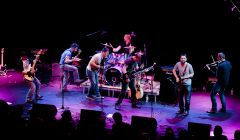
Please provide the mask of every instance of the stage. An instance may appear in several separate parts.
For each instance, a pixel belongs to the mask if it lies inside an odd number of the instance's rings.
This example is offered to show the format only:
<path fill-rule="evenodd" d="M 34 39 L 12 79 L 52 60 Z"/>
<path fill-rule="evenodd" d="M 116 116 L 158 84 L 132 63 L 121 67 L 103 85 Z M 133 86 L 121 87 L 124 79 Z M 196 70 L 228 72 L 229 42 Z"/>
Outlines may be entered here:
<path fill-rule="evenodd" d="M 215 125 L 219 125 L 223 127 L 223 134 L 227 136 L 229 139 L 233 139 L 234 131 L 239 128 L 240 124 L 239 117 L 240 119 L 240 99 L 236 97 L 229 95 L 226 97 L 227 103 L 227 112 L 225 113 L 208 114 L 205 112 L 211 108 L 211 103 L 210 99 L 209 92 L 197 91 L 193 91 L 192 94 L 190 109 L 190 113 L 188 116 L 176 115 L 176 113 L 178 110 L 178 105 L 161 102 L 159 101 L 159 97 L 158 95 L 155 103 L 153 96 L 149 95 L 150 100 L 146 101 L 146 95 L 143 96 L 140 103 L 141 108 L 139 109 L 132 108 L 130 103 L 127 97 L 126 97 L 121 105 L 121 110 L 119 111 L 123 116 L 123 121 L 131 123 L 131 117 L 133 116 L 154 117 L 157 121 L 157 127 L 159 135 L 163 135 L 166 127 L 170 126 L 174 129 L 176 136 L 181 128 L 188 129 L 188 122 L 192 122 L 208 124 L 212 124 L 212 131 Z M 80 116 L 80 110 L 84 109 L 102 111 L 106 114 L 107 118 L 106 121 L 108 129 L 111 129 L 111 125 L 113 124 L 113 120 L 111 116 L 114 112 L 117 112 L 114 107 L 114 105 L 117 100 L 117 96 L 118 92 L 115 92 L 114 96 L 109 95 L 109 91 L 101 90 L 102 96 L 106 97 L 102 100 L 98 99 L 93 101 L 86 99 L 87 91 L 83 92 L 84 88 L 77 85 L 69 85 L 68 88 L 70 91 L 64 93 L 64 108 L 68 108 L 72 113 L 75 120 L 78 121 Z M 12 106 L 17 105 L 24 104 L 26 95 L 29 88 L 24 84 L 22 76 L 20 73 L 13 70 L 9 70 L 6 76 L 0 76 L 0 99 L 8 102 Z M 56 116 L 59 119 L 63 110 L 61 108 L 63 104 L 62 99 L 62 94 L 60 90 L 60 82 L 59 77 L 52 77 L 51 82 L 47 85 L 42 85 L 41 90 L 41 95 L 43 95 L 43 100 L 38 100 L 37 103 L 40 104 L 47 104 L 54 105 L 58 108 L 58 112 Z M 218 109 L 220 109 L 220 104 L 219 97 L 217 97 Z"/>

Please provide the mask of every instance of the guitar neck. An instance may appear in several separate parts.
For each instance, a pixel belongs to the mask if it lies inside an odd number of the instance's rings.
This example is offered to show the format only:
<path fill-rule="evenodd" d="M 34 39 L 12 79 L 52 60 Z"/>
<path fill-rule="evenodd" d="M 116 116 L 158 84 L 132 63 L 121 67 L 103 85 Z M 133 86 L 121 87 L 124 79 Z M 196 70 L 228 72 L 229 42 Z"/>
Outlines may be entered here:
<path fill-rule="evenodd" d="M 151 70 L 152 68 L 153 70 L 153 66 L 152 66 L 150 67 L 149 67 L 134 73 L 133 75 L 135 76 L 144 72 L 147 72 Z"/>

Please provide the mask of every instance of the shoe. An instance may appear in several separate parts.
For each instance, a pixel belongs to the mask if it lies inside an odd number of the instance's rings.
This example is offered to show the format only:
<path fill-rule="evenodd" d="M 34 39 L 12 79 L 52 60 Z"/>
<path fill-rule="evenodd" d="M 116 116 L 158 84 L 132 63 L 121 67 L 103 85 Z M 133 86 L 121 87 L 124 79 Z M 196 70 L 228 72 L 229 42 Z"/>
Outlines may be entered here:
<path fill-rule="evenodd" d="M 132 108 L 139 108 L 140 110 L 141 107 L 135 104 L 132 104 Z"/>
<path fill-rule="evenodd" d="M 63 89 L 62 92 L 69 92 L 69 90 L 67 89 Z"/>
<path fill-rule="evenodd" d="M 120 110 L 120 104 L 119 103 L 115 103 L 115 108 L 116 110 Z"/>
<path fill-rule="evenodd" d="M 36 100 L 41 100 L 43 97 L 44 96 L 38 95 L 36 98 Z"/>
<path fill-rule="evenodd" d="M 28 103 L 32 103 L 33 101 L 33 100 L 29 98 L 25 101 Z"/>
<path fill-rule="evenodd" d="M 177 114 L 184 114 L 184 111 L 182 110 L 180 110 L 175 113 Z"/>
<path fill-rule="evenodd" d="M 226 113 L 226 109 L 222 108 L 219 110 L 219 112 Z"/>
<path fill-rule="evenodd" d="M 104 99 L 104 97 L 100 95 L 96 95 L 98 96 L 95 96 L 95 98 L 100 99 Z"/>
<path fill-rule="evenodd" d="M 212 109 L 209 111 L 206 112 L 212 114 L 218 113 L 217 112 L 217 110 L 216 109 Z"/>
<path fill-rule="evenodd" d="M 90 96 L 86 96 L 87 99 L 91 100 L 95 100 L 95 99 L 91 94 Z"/>
<path fill-rule="evenodd" d="M 189 115 L 189 111 L 185 111 L 183 114 L 184 116 L 188 116 Z"/>
<path fill-rule="evenodd" d="M 80 84 L 82 81 L 83 80 L 77 79 L 74 81 L 74 84 Z"/>

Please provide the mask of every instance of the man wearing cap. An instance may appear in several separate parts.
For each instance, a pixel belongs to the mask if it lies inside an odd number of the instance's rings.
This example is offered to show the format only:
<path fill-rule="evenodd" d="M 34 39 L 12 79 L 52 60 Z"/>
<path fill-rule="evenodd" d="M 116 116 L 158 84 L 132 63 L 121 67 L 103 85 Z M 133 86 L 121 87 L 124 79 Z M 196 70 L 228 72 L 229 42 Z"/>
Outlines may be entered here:
<path fill-rule="evenodd" d="M 115 104 L 115 109 L 118 110 L 120 109 L 120 105 L 122 102 L 124 97 L 127 92 L 128 87 L 130 88 L 131 92 L 131 99 L 132 107 L 135 108 L 139 108 L 141 107 L 137 106 L 136 91 L 136 89 L 135 78 L 133 78 L 129 79 L 129 74 L 134 73 L 138 67 L 138 63 L 141 59 L 141 53 L 135 53 L 134 55 L 127 58 L 124 62 L 124 63 L 122 71 L 122 88 L 117 101 Z"/>

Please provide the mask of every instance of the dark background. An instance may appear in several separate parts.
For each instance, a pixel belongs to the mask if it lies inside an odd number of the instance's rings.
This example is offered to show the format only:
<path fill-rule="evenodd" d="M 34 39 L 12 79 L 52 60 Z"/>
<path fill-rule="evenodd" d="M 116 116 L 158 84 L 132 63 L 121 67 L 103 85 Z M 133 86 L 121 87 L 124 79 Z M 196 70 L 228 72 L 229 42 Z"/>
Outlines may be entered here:
<path fill-rule="evenodd" d="M 179 59 L 179 54 L 185 51 L 188 55 L 188 61 L 192 64 L 195 71 L 194 83 L 197 87 L 205 82 L 203 77 L 207 77 L 208 73 L 203 67 L 208 63 L 212 62 L 211 54 L 215 58 L 218 51 L 224 51 L 227 59 L 233 63 L 233 77 L 231 81 L 231 85 L 238 93 L 239 77 L 239 59 L 238 50 L 240 14 L 237 10 L 231 11 L 232 3 L 228 0 L 208 0 L 180 1 L 175 0 L 171 1 L 166 0 L 164 1 L 144 1 L 140 2 L 128 1 L 111 2 L 103 1 L 73 2 L 23 2 L 1 4 L 0 12 L 1 22 L 0 26 L 1 42 L 0 41 L 1 48 L 5 48 L 4 55 L 4 62 L 9 69 L 16 67 L 16 63 L 19 59 L 19 53 L 23 50 L 29 50 L 33 48 L 48 48 L 49 61 L 54 62 L 58 62 L 61 54 L 73 42 L 78 42 L 82 51 L 81 57 L 84 59 L 83 63 L 87 63 L 91 55 L 102 48 L 101 43 L 111 42 L 116 47 L 123 39 L 125 33 L 135 32 L 136 36 L 137 47 L 143 50 L 144 45 L 147 49 L 147 63 L 149 67 L 155 61 L 159 67 L 168 65 L 173 66 Z M 240 4 L 236 2 L 237 6 Z"/>

